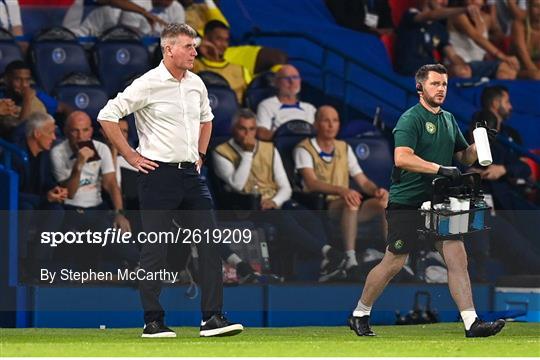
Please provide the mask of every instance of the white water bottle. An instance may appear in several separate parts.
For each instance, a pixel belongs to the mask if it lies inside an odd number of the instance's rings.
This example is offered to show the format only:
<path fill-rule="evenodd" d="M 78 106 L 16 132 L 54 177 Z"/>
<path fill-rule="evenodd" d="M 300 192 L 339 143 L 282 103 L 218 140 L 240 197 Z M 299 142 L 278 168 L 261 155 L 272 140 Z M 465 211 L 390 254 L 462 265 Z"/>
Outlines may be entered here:
<path fill-rule="evenodd" d="M 477 151 L 478 161 L 481 166 L 487 166 L 491 165 L 493 161 L 491 153 L 490 146 L 486 130 L 484 127 L 478 127 L 473 131 L 473 135 L 475 142 Z"/>

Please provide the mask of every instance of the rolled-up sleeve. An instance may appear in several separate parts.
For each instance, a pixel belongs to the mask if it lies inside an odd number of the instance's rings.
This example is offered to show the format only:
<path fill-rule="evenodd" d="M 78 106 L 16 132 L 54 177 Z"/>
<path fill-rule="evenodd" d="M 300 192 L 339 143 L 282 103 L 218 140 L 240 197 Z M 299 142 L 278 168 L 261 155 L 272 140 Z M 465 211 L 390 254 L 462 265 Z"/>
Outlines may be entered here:
<path fill-rule="evenodd" d="M 118 94 L 115 98 L 108 101 L 104 108 L 101 109 L 98 115 L 98 121 L 106 121 L 117 122 L 122 118 L 146 106 L 149 97 L 148 90 L 148 86 L 146 86 L 146 81 L 142 78 L 138 78 L 122 92 Z"/>
<path fill-rule="evenodd" d="M 206 87 L 203 82 L 202 88 L 201 105 L 201 113 L 200 111 L 201 117 L 200 122 L 202 123 L 211 121 L 214 117 L 212 110 L 210 106 L 210 100 L 209 102 L 208 92 Z"/>

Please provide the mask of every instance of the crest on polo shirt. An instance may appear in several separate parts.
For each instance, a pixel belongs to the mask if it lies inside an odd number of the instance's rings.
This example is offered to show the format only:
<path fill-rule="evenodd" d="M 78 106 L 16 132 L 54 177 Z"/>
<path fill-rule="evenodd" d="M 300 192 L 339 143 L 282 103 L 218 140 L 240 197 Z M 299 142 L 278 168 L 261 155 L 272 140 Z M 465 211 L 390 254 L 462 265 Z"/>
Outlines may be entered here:
<path fill-rule="evenodd" d="M 436 125 L 431 122 L 426 122 L 425 126 L 426 130 L 429 134 L 434 134 L 436 131 Z"/>

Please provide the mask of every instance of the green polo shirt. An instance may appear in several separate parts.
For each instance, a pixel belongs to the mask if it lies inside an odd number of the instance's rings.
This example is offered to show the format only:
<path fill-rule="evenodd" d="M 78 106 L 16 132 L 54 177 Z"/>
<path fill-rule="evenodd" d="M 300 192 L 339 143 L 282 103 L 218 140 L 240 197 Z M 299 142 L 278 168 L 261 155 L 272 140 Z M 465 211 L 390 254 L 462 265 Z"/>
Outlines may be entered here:
<path fill-rule="evenodd" d="M 441 110 L 438 114 L 434 114 L 419 103 L 409 109 L 402 115 L 393 131 L 395 143 L 395 147 L 408 147 L 413 149 L 415 154 L 424 160 L 446 166 L 451 166 L 453 154 L 467 148 L 468 144 L 460 130 L 453 115 L 447 111 Z M 436 175 L 416 173 L 402 170 L 398 181 L 393 177 L 390 189 L 389 201 L 393 203 L 416 206 L 420 206 L 423 202 L 431 199 L 431 183 Z"/>

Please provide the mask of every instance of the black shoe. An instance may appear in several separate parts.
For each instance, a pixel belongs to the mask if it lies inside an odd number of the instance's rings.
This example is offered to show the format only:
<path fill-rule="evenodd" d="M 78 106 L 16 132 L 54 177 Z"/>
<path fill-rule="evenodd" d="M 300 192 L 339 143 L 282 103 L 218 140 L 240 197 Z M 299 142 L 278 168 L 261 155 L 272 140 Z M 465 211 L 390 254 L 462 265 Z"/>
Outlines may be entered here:
<path fill-rule="evenodd" d="M 362 271 L 361 267 L 358 265 L 354 265 L 347 269 L 346 270 L 346 280 L 352 282 L 360 282 L 365 281 L 365 275 Z"/>
<path fill-rule="evenodd" d="M 206 321 L 201 322 L 200 331 L 200 337 L 225 336 L 231 336 L 236 335 L 243 331 L 243 326 L 240 324 L 235 324 L 230 322 L 221 314 L 216 314 Z"/>
<path fill-rule="evenodd" d="M 465 330 L 465 336 L 469 338 L 470 337 L 487 337 L 495 335 L 500 332 L 505 325 L 505 320 L 499 319 L 493 322 L 485 322 L 477 318 L 471 326 L 469 330 Z"/>
<path fill-rule="evenodd" d="M 346 262 L 346 258 L 345 254 L 331 247 L 327 252 L 322 262 L 321 267 L 321 273 L 319 278 L 319 282 L 326 282 L 345 279 L 346 275 L 344 268 Z"/>
<path fill-rule="evenodd" d="M 143 332 L 141 337 L 146 338 L 169 338 L 176 337 L 176 333 L 174 331 L 167 327 L 161 322 L 154 321 L 145 325 Z"/>
<path fill-rule="evenodd" d="M 370 327 L 369 320 L 370 316 L 368 315 L 360 317 L 356 317 L 352 315 L 348 318 L 348 322 L 350 329 L 354 331 L 358 336 L 376 336 L 376 334 L 372 331 Z"/>

